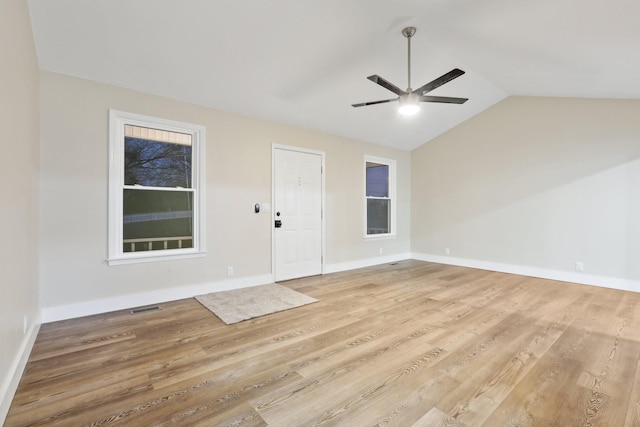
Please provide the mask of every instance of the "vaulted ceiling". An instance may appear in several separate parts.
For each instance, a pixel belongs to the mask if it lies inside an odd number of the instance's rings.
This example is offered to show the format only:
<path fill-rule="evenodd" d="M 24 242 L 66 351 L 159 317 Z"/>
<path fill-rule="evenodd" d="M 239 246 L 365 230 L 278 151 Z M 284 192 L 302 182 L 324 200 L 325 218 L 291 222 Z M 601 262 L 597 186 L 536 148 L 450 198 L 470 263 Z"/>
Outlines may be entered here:
<path fill-rule="evenodd" d="M 510 95 L 571 97 L 640 98 L 640 2 L 636 0 L 539 0 L 534 2 L 521 0 L 82 0 L 29 0 L 39 64 L 42 69 L 115 85 L 206 106 L 408 150 L 416 148 Z M 395 102 L 353 109 L 352 103 L 390 98 L 394 95 L 365 78 L 376 73 L 405 90 L 407 83 L 407 44 L 400 31 L 408 25 L 418 28 L 412 40 L 412 86 L 416 88 L 457 67 L 467 73 L 429 94 L 470 98 L 464 105 L 424 103 L 417 117 L 398 116 Z"/>

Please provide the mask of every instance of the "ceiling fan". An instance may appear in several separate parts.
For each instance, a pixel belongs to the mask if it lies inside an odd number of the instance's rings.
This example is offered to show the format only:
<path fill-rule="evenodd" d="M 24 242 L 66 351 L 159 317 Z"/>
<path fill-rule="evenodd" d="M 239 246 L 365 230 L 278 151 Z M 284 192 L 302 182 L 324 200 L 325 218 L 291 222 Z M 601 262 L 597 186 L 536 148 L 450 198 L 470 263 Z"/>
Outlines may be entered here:
<path fill-rule="evenodd" d="M 432 81 L 414 90 L 411 87 L 411 38 L 416 32 L 416 27 L 407 27 L 402 30 L 403 36 L 407 37 L 408 47 L 408 88 L 404 91 L 378 75 L 372 75 L 366 78 L 395 93 L 399 97 L 391 99 L 352 104 L 353 107 L 359 107 L 384 103 L 399 101 L 400 107 L 399 112 L 402 114 L 412 114 L 417 112 L 419 108 L 419 102 L 432 102 L 441 103 L 462 104 L 468 100 L 468 98 L 459 98 L 436 96 L 428 96 L 425 94 L 464 74 L 465 72 L 456 68 Z"/>

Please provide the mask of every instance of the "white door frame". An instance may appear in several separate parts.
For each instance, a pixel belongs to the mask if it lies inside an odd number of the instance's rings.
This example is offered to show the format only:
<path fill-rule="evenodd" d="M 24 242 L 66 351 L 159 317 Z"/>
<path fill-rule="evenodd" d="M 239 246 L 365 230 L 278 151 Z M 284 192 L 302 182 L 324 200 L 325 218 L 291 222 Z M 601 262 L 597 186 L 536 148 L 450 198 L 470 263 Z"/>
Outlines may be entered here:
<path fill-rule="evenodd" d="M 321 216 L 321 272 L 325 275 L 325 265 L 324 261 L 325 255 L 325 175 L 325 152 L 321 151 L 272 143 L 272 171 L 271 218 L 270 222 L 271 232 L 271 243 L 272 263 L 271 274 L 275 282 L 276 272 L 276 260 L 275 237 L 275 229 L 274 225 L 275 217 L 275 155 L 276 150 L 285 150 L 316 155 L 320 155 L 321 159 Z"/>

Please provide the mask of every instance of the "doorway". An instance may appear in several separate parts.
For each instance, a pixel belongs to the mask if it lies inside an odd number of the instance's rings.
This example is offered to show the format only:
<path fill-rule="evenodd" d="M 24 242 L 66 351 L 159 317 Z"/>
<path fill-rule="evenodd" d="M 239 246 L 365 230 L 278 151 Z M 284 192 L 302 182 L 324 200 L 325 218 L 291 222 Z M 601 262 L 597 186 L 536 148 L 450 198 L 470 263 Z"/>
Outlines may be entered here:
<path fill-rule="evenodd" d="M 273 239 L 273 267 L 275 281 L 280 281 L 321 274 L 323 258 L 323 175 L 324 153 L 320 152 L 281 146 L 273 146 L 273 219 L 272 223 Z"/>

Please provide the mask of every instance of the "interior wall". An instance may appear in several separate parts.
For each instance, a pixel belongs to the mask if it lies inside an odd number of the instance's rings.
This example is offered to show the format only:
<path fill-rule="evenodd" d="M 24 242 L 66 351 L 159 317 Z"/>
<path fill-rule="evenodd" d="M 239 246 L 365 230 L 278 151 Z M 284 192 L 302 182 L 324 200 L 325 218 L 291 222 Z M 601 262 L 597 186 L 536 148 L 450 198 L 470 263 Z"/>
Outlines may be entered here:
<path fill-rule="evenodd" d="M 508 270 L 511 265 L 525 268 L 515 270 L 581 282 L 640 290 L 640 191 L 640 100 L 579 99 L 532 97 L 511 97 L 412 152 L 412 252 L 419 258 Z M 583 264 L 583 271 L 576 271 L 576 261 Z"/>
<path fill-rule="evenodd" d="M 38 69 L 27 3 L 21 0 L 3 0 L 0 4 L 0 109 L 1 148 L 0 163 L 0 234 L 3 243 L 0 247 L 1 270 L 0 277 L 0 425 L 4 420 L 30 347 L 29 341 L 35 337 L 39 320 L 37 277 L 37 213 L 38 147 L 39 143 L 38 78 Z M 26 334 L 24 329 L 26 320 Z"/>
<path fill-rule="evenodd" d="M 270 213 L 253 214 L 253 203 L 271 203 L 271 157 L 272 143 L 325 151 L 325 266 L 329 269 L 347 268 L 362 262 L 371 264 L 395 257 L 405 258 L 409 255 L 410 195 L 410 153 L 203 107 L 85 80 L 43 71 L 41 75 L 41 212 L 40 234 L 41 238 L 40 270 L 41 300 L 45 314 L 51 309 L 123 297 L 122 302 L 130 307 L 137 301 L 126 296 L 143 293 L 168 296 L 157 291 L 198 286 L 213 290 L 253 284 L 271 278 L 271 236 L 272 218 Z M 109 108 L 206 126 L 206 258 L 107 266 L 108 112 Z M 398 238 L 386 240 L 363 241 L 364 154 L 396 159 L 398 167 Z M 235 277 L 227 278 L 227 266 L 234 266 Z M 58 310 L 56 316 L 73 315 Z M 113 309 L 113 304 L 107 304 L 104 309 Z"/>

